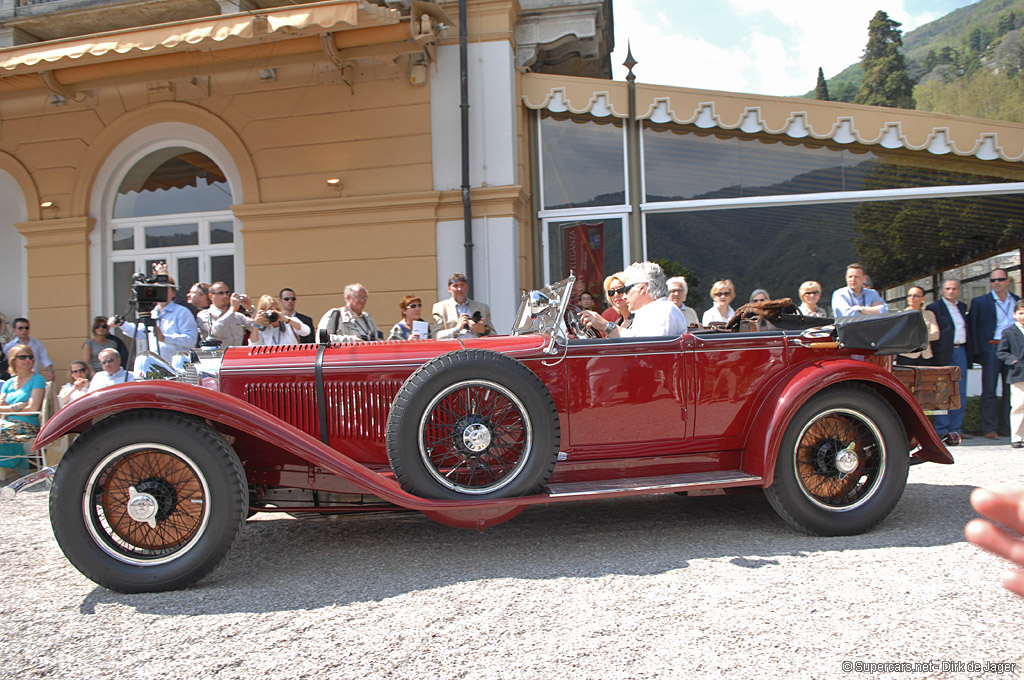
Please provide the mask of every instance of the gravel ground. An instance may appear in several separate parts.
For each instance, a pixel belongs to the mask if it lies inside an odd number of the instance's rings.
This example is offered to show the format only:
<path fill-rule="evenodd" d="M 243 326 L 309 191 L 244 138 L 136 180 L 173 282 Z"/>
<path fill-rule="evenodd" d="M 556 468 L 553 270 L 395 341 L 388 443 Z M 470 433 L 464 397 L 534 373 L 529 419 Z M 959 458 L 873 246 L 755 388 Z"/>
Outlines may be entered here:
<path fill-rule="evenodd" d="M 1024 481 L 1024 452 L 976 438 L 955 449 L 956 466 L 916 465 L 901 503 L 880 528 L 857 538 L 813 538 L 793 533 L 760 495 L 682 497 L 670 495 L 531 508 L 514 520 L 482 533 L 446 528 L 418 515 L 304 520 L 257 514 L 218 570 L 189 591 L 123 596 L 93 585 L 66 562 L 50 533 L 45 492 L 29 492 L 0 507 L 0 568 L 5 586 L 0 601 L 0 678 L 515 678 L 686 678 L 996 677 L 999 663 L 1010 665 L 1002 677 L 1024 677 L 1021 600 L 1001 588 L 998 577 L 1007 564 L 966 544 L 961 528 L 973 514 L 967 498 L 974 485 Z M 935 664 L 905 671 L 866 664 Z M 844 662 L 865 664 L 847 672 Z"/>

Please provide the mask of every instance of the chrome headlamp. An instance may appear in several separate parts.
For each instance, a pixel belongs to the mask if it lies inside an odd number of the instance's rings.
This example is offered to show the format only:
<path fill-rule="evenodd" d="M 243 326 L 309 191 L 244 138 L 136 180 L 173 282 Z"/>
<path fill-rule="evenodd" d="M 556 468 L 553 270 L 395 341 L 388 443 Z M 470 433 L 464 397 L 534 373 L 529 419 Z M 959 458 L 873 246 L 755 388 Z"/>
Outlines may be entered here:
<path fill-rule="evenodd" d="M 219 349 L 201 349 L 188 352 L 180 352 L 173 357 L 172 362 L 168 362 L 160 355 L 147 351 L 143 352 L 136 358 L 133 372 L 136 380 L 174 380 L 219 391 L 219 372 L 224 350 Z"/>

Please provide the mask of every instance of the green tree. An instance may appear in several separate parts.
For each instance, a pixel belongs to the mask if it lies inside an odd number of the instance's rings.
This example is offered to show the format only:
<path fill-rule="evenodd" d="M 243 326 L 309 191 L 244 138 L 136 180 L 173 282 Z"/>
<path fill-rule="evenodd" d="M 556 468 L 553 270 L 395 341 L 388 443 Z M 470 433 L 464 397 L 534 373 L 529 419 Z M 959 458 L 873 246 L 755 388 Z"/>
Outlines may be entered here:
<path fill-rule="evenodd" d="M 913 109 L 915 105 L 912 93 L 913 84 L 908 74 L 902 48 L 901 24 L 889 18 L 884 11 L 879 10 L 872 19 L 868 26 L 869 38 L 861 61 L 864 73 L 855 103 L 871 105 Z"/>
<path fill-rule="evenodd" d="M 821 66 L 818 70 L 816 89 L 815 87 L 815 98 L 818 100 L 823 100 L 827 101 L 830 100 L 828 87 Z"/>

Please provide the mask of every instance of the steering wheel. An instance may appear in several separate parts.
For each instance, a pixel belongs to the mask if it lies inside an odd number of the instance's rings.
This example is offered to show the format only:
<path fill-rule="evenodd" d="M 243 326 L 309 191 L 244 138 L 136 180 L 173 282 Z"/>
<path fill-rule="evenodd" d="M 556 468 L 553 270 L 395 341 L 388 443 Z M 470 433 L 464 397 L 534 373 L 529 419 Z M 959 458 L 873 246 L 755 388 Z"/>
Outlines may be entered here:
<path fill-rule="evenodd" d="M 571 304 L 566 306 L 565 319 L 569 332 L 579 338 L 590 338 L 594 339 L 602 337 L 597 331 L 585 323 L 582 314 L 582 310 L 576 306 Z"/>

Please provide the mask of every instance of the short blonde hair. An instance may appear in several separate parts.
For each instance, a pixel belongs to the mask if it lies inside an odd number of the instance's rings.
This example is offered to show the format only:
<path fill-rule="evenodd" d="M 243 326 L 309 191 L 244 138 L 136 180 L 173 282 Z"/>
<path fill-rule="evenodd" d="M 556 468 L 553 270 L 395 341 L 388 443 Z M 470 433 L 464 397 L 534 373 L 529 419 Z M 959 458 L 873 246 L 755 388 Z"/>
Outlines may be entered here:
<path fill-rule="evenodd" d="M 727 279 L 717 281 L 711 286 L 710 293 L 713 298 L 716 292 L 720 291 L 724 288 L 727 288 L 730 293 L 735 297 L 735 287 L 732 281 Z"/>
<path fill-rule="evenodd" d="M 259 299 L 256 305 L 256 311 L 263 311 L 275 307 L 280 309 L 280 303 L 276 297 L 269 295 L 262 295 Z"/>
<path fill-rule="evenodd" d="M 605 278 L 603 285 L 603 289 L 605 294 L 605 297 L 609 304 L 612 302 L 608 292 L 611 287 L 612 280 L 616 280 L 620 281 L 621 285 L 625 285 L 625 273 L 620 271 Z"/>
<path fill-rule="evenodd" d="M 798 292 L 801 297 L 806 293 L 811 292 L 815 292 L 822 293 L 822 288 L 819 282 L 815 281 L 804 281 L 800 286 Z"/>

